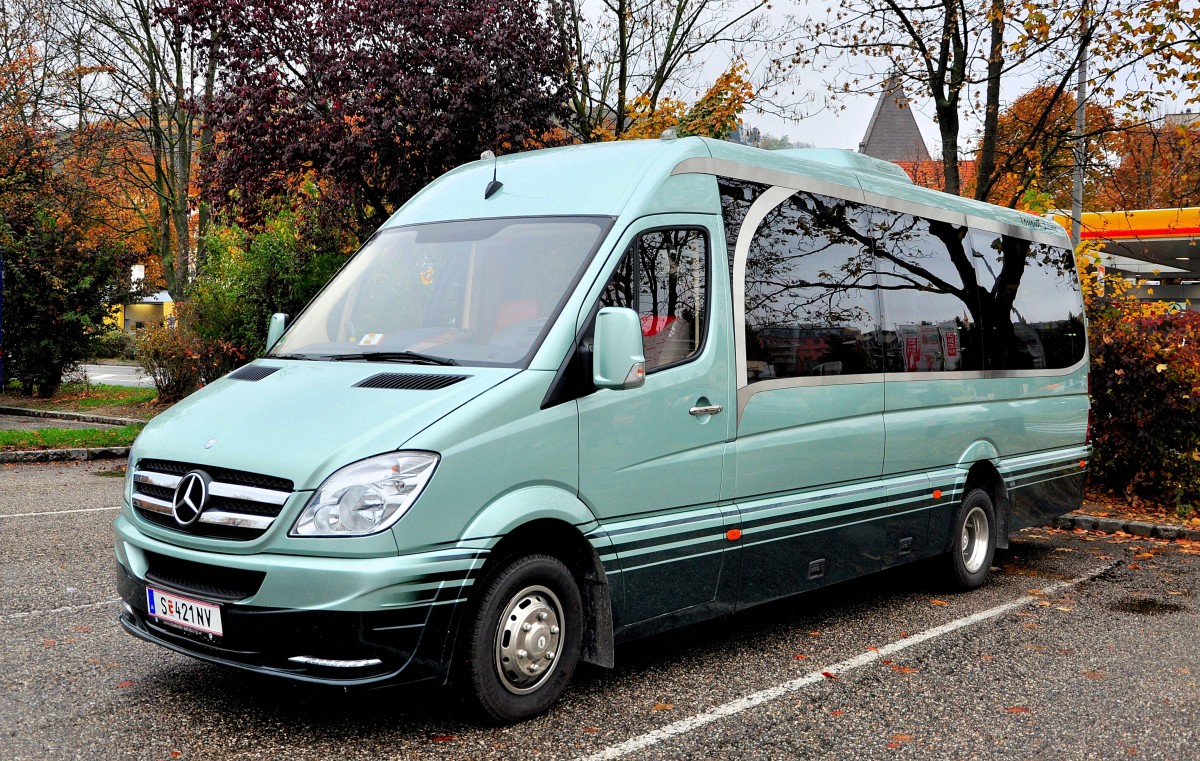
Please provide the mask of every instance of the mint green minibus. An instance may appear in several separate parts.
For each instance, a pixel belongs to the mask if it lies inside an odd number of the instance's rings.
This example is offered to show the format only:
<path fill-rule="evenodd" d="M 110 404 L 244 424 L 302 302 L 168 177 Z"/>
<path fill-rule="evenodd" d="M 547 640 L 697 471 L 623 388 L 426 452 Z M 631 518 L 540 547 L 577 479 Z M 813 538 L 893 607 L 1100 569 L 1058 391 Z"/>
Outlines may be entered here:
<path fill-rule="evenodd" d="M 132 448 L 115 541 L 124 628 L 137 637 L 203 660 L 306 682 L 343 686 L 455 683 L 492 721 L 519 721 L 546 711 L 562 694 L 580 660 L 611 668 L 618 643 L 925 558 L 961 590 L 980 586 L 1010 533 L 1079 507 L 1089 448 L 1088 356 L 1084 313 L 1070 242 L 1061 227 L 1043 218 L 915 187 L 899 167 L 840 150 L 769 151 L 691 137 L 565 147 L 472 162 L 437 179 L 394 214 L 294 320 L 274 316 L 266 355 L 211 384 L 151 421 Z"/>

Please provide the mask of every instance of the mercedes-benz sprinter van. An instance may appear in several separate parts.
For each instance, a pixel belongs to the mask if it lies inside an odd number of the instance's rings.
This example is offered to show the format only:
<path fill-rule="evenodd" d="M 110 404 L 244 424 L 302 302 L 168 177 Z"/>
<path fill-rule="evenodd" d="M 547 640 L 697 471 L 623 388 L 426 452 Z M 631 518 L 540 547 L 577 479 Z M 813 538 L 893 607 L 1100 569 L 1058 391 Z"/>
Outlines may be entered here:
<path fill-rule="evenodd" d="M 579 660 L 612 667 L 616 643 L 935 555 L 951 584 L 978 587 L 1010 532 L 1079 507 L 1089 448 L 1085 318 L 1069 238 L 1049 220 L 916 187 L 899 167 L 840 150 L 765 151 L 717 141 L 687 138 L 574 146 L 472 162 L 441 177 L 399 209 L 289 325 L 276 315 L 266 356 L 209 385 L 150 422 L 131 451 L 123 507 L 115 526 L 123 627 L 140 638 L 209 661 L 305 681 L 346 686 L 455 681 L 495 720 L 515 721 L 539 714 L 561 696 Z"/>

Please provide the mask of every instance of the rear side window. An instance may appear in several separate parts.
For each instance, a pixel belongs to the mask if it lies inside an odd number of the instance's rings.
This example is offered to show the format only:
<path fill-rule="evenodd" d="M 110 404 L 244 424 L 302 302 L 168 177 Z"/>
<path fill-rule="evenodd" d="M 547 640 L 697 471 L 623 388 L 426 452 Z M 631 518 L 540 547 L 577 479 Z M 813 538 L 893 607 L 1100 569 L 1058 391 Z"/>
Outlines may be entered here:
<path fill-rule="evenodd" d="M 631 244 L 601 295 L 600 305 L 632 308 L 638 312 L 641 320 L 647 372 L 686 361 L 698 354 L 703 344 L 707 319 L 708 237 L 701 229 L 661 229 L 642 233 Z"/>
<path fill-rule="evenodd" d="M 1086 340 L 1078 278 L 1070 249 L 973 229 L 971 235 L 975 273 L 979 283 L 980 298 L 985 314 L 985 357 L 987 370 L 1060 369 L 1071 367 L 1083 359 Z"/>
<path fill-rule="evenodd" d="M 973 274 L 966 227 L 878 208 L 875 213 L 876 256 L 880 288 L 883 295 L 884 331 L 887 346 L 886 367 L 887 372 L 938 372 L 983 369 L 983 357 L 980 310 Z"/>
<path fill-rule="evenodd" d="M 804 376 L 850 375 L 879 372 L 882 353 L 878 331 L 878 303 L 870 237 L 871 215 L 869 208 L 853 202 L 809 192 L 798 192 L 770 213 L 761 224 L 749 248 L 745 276 L 744 310 L 747 375 L 749 381 Z"/>

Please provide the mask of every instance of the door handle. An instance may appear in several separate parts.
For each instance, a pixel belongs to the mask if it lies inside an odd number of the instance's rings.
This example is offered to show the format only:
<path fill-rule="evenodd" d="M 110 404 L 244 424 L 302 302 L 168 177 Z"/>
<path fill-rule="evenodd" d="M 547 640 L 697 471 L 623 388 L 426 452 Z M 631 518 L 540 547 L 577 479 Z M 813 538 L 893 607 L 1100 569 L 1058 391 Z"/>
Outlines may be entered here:
<path fill-rule="evenodd" d="M 718 404 L 710 404 L 706 405 L 693 407 L 689 411 L 692 416 L 714 415 L 719 413 L 723 410 L 723 406 Z"/>

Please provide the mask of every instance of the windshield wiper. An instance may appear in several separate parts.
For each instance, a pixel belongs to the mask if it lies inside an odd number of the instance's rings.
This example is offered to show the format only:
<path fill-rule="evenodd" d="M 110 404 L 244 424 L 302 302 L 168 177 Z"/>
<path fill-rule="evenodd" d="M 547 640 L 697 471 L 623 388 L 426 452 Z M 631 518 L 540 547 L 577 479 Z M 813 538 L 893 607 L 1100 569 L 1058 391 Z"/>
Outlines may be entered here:
<path fill-rule="evenodd" d="M 389 351 L 387 352 L 370 352 L 330 355 L 326 355 L 321 358 L 332 361 L 400 362 L 449 366 L 458 366 L 458 362 L 452 359 L 406 351 Z"/>
<path fill-rule="evenodd" d="M 266 358 L 273 359 L 296 360 L 316 360 L 320 358 L 314 355 L 299 353 L 284 353 L 282 354 L 274 354 L 266 355 Z"/>

